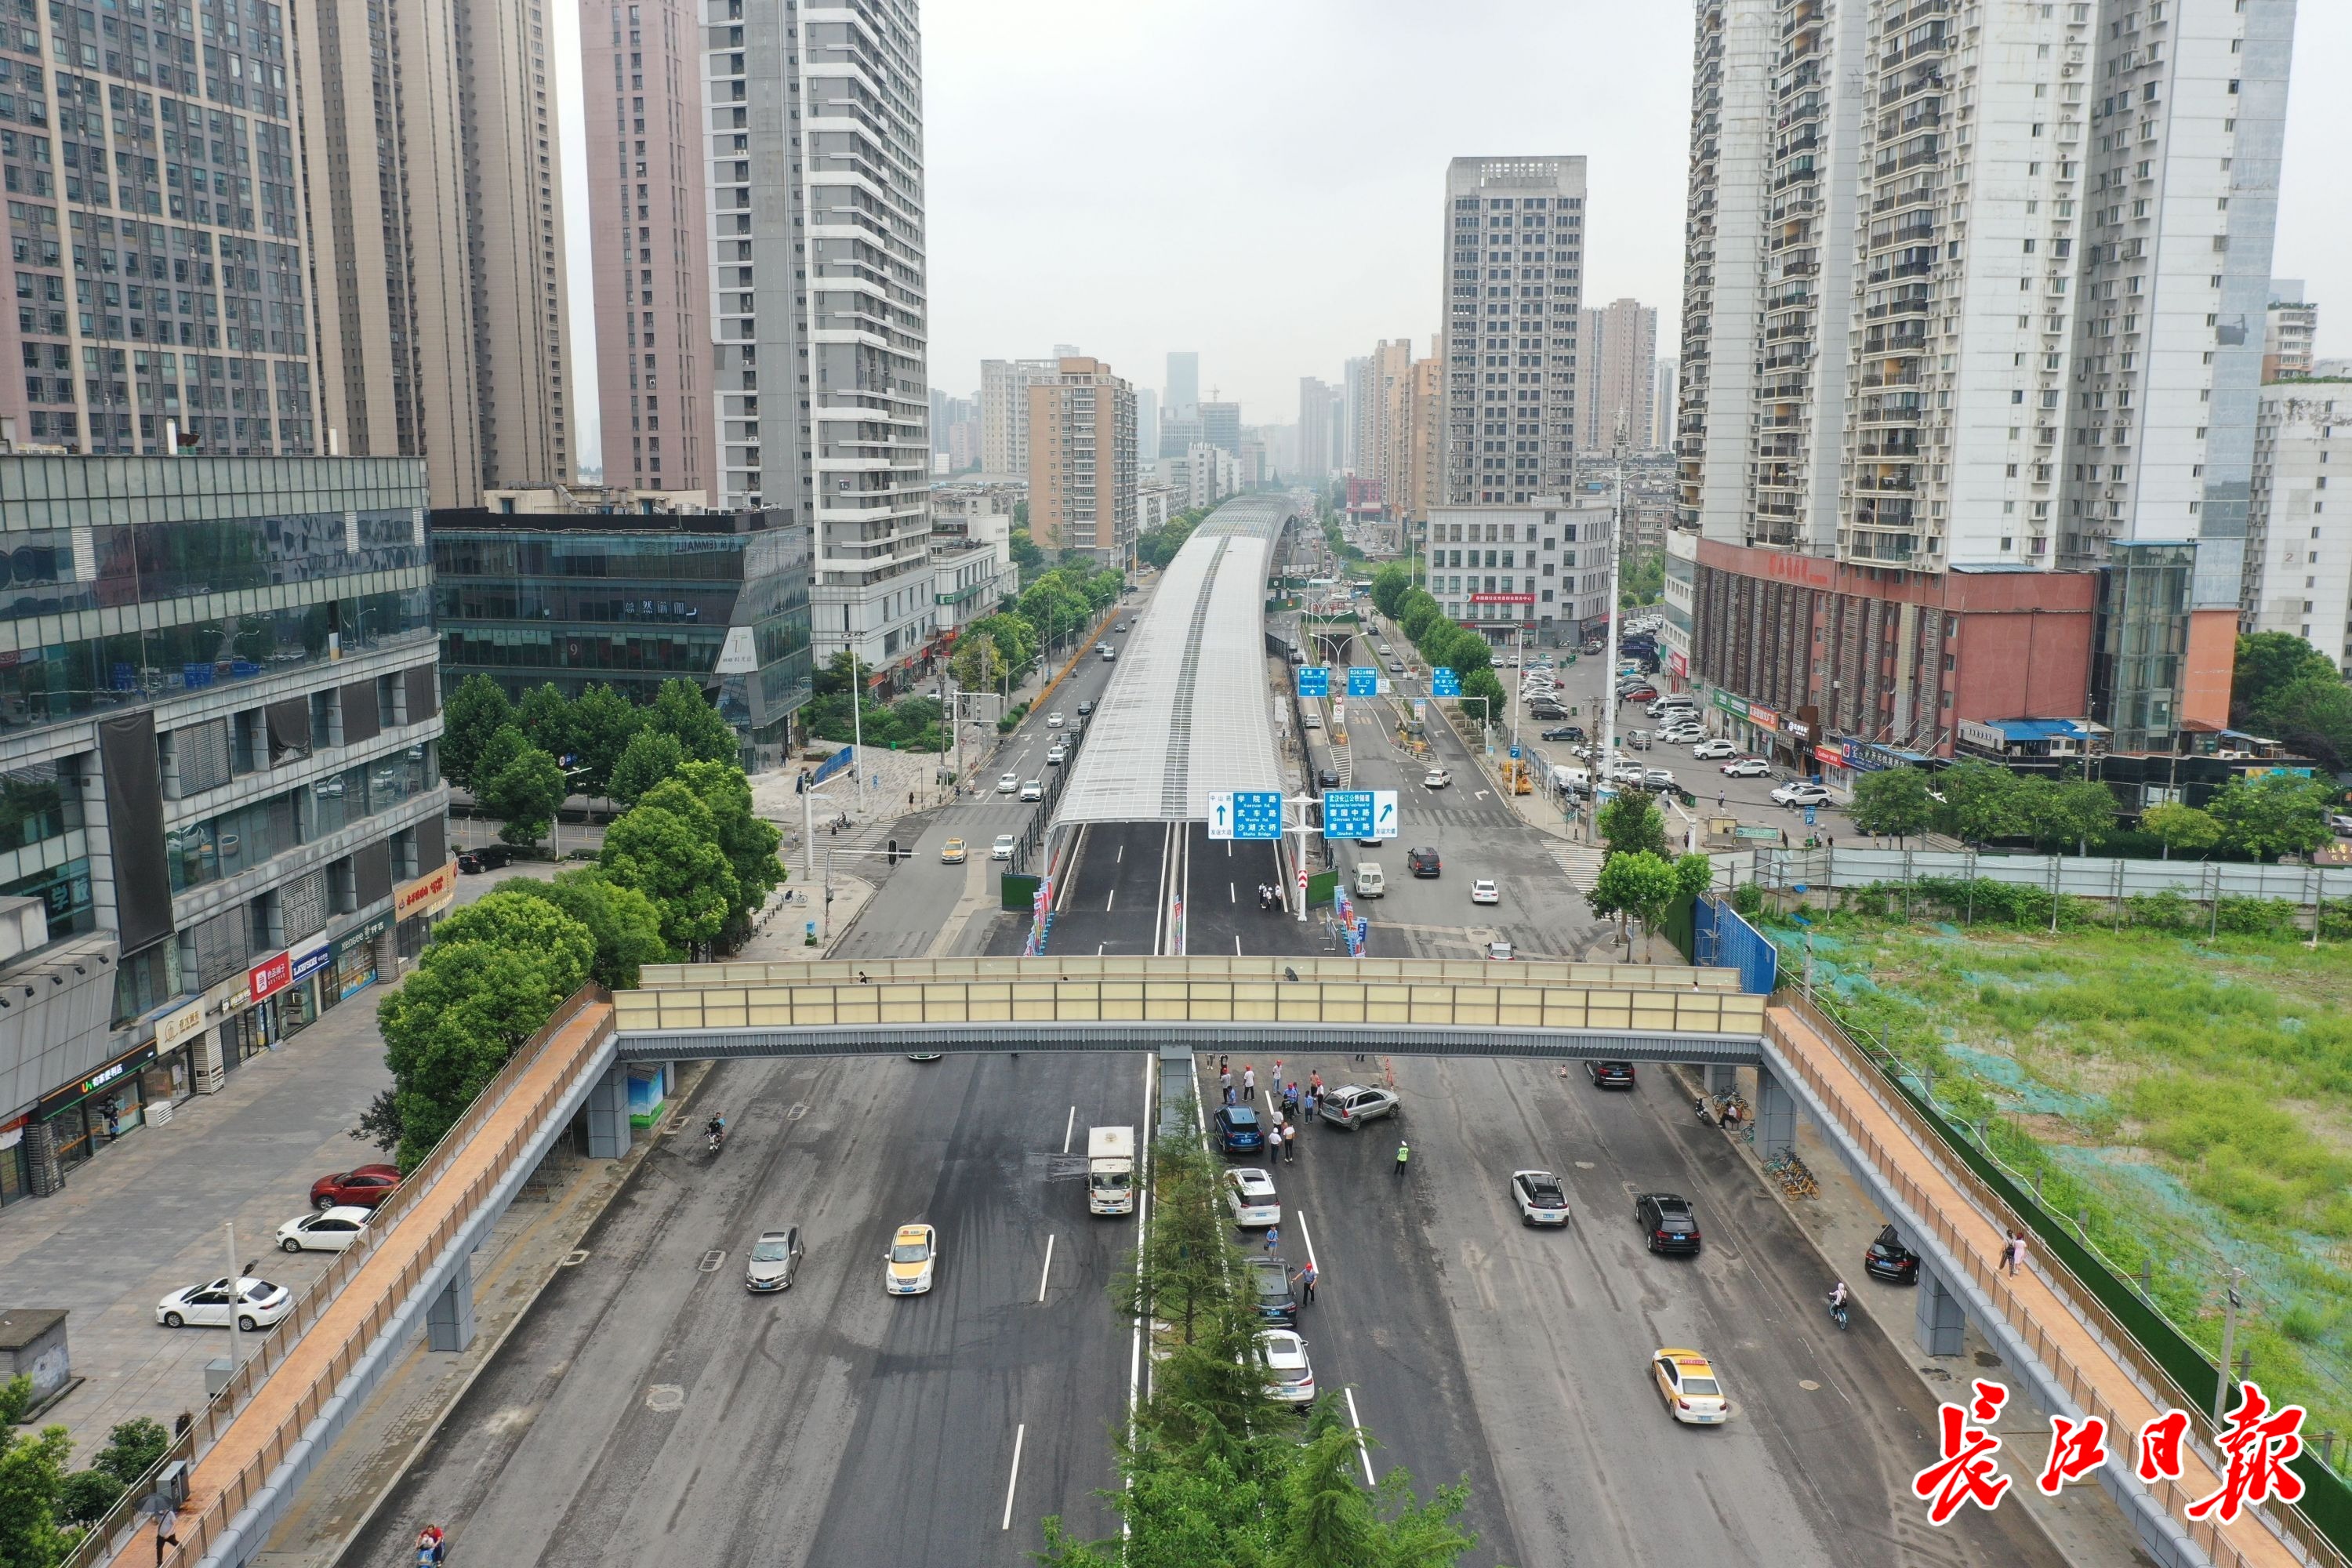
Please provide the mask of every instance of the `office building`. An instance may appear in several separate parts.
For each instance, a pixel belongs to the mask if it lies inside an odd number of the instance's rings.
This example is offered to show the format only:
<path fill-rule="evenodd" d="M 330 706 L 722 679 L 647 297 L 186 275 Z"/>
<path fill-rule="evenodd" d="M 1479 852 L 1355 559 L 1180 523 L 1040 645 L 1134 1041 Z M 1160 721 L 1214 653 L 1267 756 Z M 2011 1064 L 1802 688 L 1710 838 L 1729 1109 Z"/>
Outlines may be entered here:
<path fill-rule="evenodd" d="M 711 379 L 711 284 L 700 84 L 703 56 L 695 6 L 687 0 L 641 0 L 634 6 L 581 13 L 584 140 L 588 160 L 601 431 L 605 481 L 614 486 L 699 492 L 705 505 L 713 500 L 717 477 Z"/>
<path fill-rule="evenodd" d="M 1434 507 L 1429 511 L 1426 543 L 1429 590 L 1449 617 L 1486 634 L 1499 645 L 1524 631 L 1529 642 L 1548 647 L 1575 644 L 1605 626 L 1615 573 L 1612 564 L 1611 507 L 1605 499 L 1581 497 L 1573 501 L 1548 498 L 1530 507 Z"/>
<path fill-rule="evenodd" d="M 1028 470 L 1028 386 L 1058 374 L 1058 360 L 1041 359 L 1014 361 L 985 360 L 982 363 L 981 416 L 981 464 L 983 473 L 1002 477 L 1025 476 Z"/>
<path fill-rule="evenodd" d="M 1239 403 L 1213 401 L 1198 405 L 1202 439 L 1236 458 L 1240 456 L 1241 438 L 1241 411 Z"/>
<path fill-rule="evenodd" d="M 1592 455 L 1612 451 L 1621 442 L 1629 454 L 1649 446 L 1655 389 L 1656 310 L 1631 299 L 1618 299 L 1606 306 L 1581 310 L 1578 361 L 1577 404 L 1581 427 L 1578 449 Z"/>
<path fill-rule="evenodd" d="M 740 738 L 747 768 L 782 766 L 793 713 L 808 700 L 812 676 L 813 555 L 807 526 L 784 507 L 730 513 L 674 504 L 675 497 L 593 498 L 556 495 L 506 510 L 459 509 L 434 511 L 430 520 L 443 682 L 451 692 L 473 673 L 487 674 L 513 698 L 550 681 L 571 696 L 601 682 L 640 702 L 650 701 L 664 680 L 684 678 L 703 689 Z"/>
<path fill-rule="evenodd" d="M 0 695 L 0 781 L 12 808 L 0 840 L 0 980 L 19 1004 L 0 1019 L 0 1204 L 55 1191 L 76 1168 L 301 1028 L 420 951 L 427 923 L 456 894 L 436 752 L 440 731 L 422 463 L 414 458 L 118 458 L 0 455 L 0 517 L 16 584 Z"/>
<path fill-rule="evenodd" d="M 2263 380 L 2267 383 L 2288 377 L 2311 376 L 2314 373 L 2314 352 L 2316 331 L 2317 306 L 2306 300 L 2303 279 L 2273 279 L 2266 315 Z"/>
<path fill-rule="evenodd" d="M 1585 168 L 1582 157 L 1454 158 L 1447 170 L 1442 233 L 1447 256 L 1440 355 L 1446 363 L 1444 494 L 1448 505 L 1517 504 L 1566 492 L 1577 446 L 1576 385 Z"/>
<path fill-rule="evenodd" d="M 1157 460 L 1160 453 L 1160 401 L 1158 393 L 1150 389 L 1139 387 L 1135 391 L 1137 409 L 1137 452 L 1139 464 Z"/>
<path fill-rule="evenodd" d="M 1331 442 L 1335 389 L 1318 378 L 1301 376 L 1299 385 L 1299 458 L 1297 479 L 1319 487 L 1337 470 Z"/>
<path fill-rule="evenodd" d="M 2346 470 L 2331 459 L 2342 454 L 2352 463 L 2352 382 L 2264 385 L 2256 433 L 2240 630 L 2245 633 L 2281 632 L 2301 637 L 2352 672 L 2352 504 L 2338 499 L 2336 510 L 2328 510 L 2327 479 Z"/>
<path fill-rule="evenodd" d="M 1160 457 L 1164 459 L 1181 459 L 1189 454 L 1191 447 L 1204 441 L 1203 423 L 1196 411 L 1187 415 L 1177 415 L 1163 410 L 1160 422 Z"/>
<path fill-rule="evenodd" d="M 992 614 L 1018 590 L 1018 573 L 1012 560 L 1010 540 L 1013 521 L 1012 494 L 995 488 L 960 484 L 934 489 L 932 551 L 937 630 L 943 634 L 957 633 L 971 623 Z"/>
<path fill-rule="evenodd" d="M 1059 361 L 1055 377 L 1029 385 L 1029 528 L 1034 543 L 1045 550 L 1087 550 L 1105 566 L 1124 561 L 1136 533 L 1137 463 L 1134 395 L 1131 386 L 1098 360 L 1075 355 Z"/>
<path fill-rule="evenodd" d="M 1338 416 L 1342 435 L 1334 454 L 1340 472 L 1353 473 L 1369 472 L 1365 454 L 1360 449 L 1360 434 L 1370 403 L 1371 362 L 1370 356 L 1351 357 L 1344 363 Z"/>
<path fill-rule="evenodd" d="M 1166 357 L 1166 386 L 1164 407 L 1167 414 L 1189 417 L 1197 416 L 1200 402 L 1199 355 L 1196 351 L 1170 352 Z"/>
<path fill-rule="evenodd" d="M 740 22 L 706 29 L 704 68 L 720 506 L 730 512 L 785 510 L 811 527 L 813 651 L 820 663 L 847 648 L 878 669 L 928 655 L 935 616 L 930 578 L 927 285 L 919 16 L 915 0 L 884 0 L 850 18 L 752 0 Z"/>
<path fill-rule="evenodd" d="M 1670 356 L 1658 359 L 1654 383 L 1653 416 L 1647 444 L 1653 450 L 1668 450 L 1673 447 L 1675 413 L 1676 405 L 1677 361 Z"/>
<path fill-rule="evenodd" d="M 1678 527 L 1693 531 L 1689 672 L 1730 697 L 1784 717 L 1783 754 L 1801 760 L 1829 734 L 1948 754 L 1960 721 L 2085 715 L 2111 730 L 2117 751 L 2170 748 L 2182 733 L 2226 724 L 2230 639 L 2237 616 L 2277 162 L 2293 8 L 2289 0 L 2188 0 L 2158 9 L 2120 3 L 1985 10 L 1966 41 L 1949 18 L 1800 0 L 1704 0 L 1697 10 L 1680 416 Z"/>

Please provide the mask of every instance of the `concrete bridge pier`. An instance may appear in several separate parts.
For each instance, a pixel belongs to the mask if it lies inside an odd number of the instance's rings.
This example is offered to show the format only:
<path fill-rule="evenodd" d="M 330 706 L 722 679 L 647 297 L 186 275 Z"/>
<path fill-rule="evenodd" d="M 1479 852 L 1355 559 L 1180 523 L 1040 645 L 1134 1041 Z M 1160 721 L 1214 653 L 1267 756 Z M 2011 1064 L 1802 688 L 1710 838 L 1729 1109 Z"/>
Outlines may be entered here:
<path fill-rule="evenodd" d="M 1962 1354 L 1966 1318 L 1961 1298 L 1952 1290 L 1929 1261 L 1923 1258 L 1916 1293 L 1915 1314 L 1915 1336 L 1921 1348 L 1931 1356 L 1957 1356 Z"/>
<path fill-rule="evenodd" d="M 1757 1068 L 1757 1097 L 1755 1110 L 1756 1147 L 1759 1157 L 1769 1160 L 1793 1152 L 1800 1112 L 1798 1101 L 1787 1087 L 1775 1077 L 1768 1065 L 1759 1063 Z"/>
<path fill-rule="evenodd" d="M 427 1338 L 430 1350 L 455 1352 L 467 1349 L 476 1335 L 476 1321 L 471 1277 L 471 1252 L 465 1253 L 456 1260 L 447 1284 L 427 1307 Z"/>
<path fill-rule="evenodd" d="M 587 1126 L 587 1153 L 591 1159 L 619 1159 L 628 1152 L 632 1140 L 626 1064 L 615 1061 L 591 1089 L 583 1114 Z"/>

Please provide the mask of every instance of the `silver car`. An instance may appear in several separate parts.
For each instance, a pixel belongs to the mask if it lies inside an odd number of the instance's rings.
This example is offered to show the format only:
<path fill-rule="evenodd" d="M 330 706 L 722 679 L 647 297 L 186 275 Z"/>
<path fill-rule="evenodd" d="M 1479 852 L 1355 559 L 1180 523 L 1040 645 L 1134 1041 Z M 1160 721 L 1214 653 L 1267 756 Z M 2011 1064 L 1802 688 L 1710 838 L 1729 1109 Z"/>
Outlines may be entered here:
<path fill-rule="evenodd" d="M 762 1232 L 754 1244 L 747 1265 L 746 1288 L 752 1292 L 772 1292 L 791 1288 L 803 1255 L 803 1245 L 796 1226 Z"/>

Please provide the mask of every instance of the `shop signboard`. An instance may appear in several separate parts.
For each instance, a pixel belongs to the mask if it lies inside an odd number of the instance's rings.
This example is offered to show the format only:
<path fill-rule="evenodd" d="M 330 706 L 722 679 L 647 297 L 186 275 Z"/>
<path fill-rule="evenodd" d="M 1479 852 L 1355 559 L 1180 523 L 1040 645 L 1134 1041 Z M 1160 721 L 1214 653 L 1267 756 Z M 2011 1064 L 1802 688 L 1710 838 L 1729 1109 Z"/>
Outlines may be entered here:
<path fill-rule="evenodd" d="M 1864 772 L 1890 770 L 1906 765 L 1905 760 L 1884 747 L 1869 742 L 1846 737 L 1840 743 L 1844 766 L 1852 771 Z"/>
<path fill-rule="evenodd" d="M 254 1000 L 247 974 L 240 973 L 218 985 L 206 996 L 206 1004 L 210 1011 L 224 1018 L 251 1005 Z"/>
<path fill-rule="evenodd" d="M 1727 692 L 1718 689 L 1713 694 L 1714 704 L 1721 710 L 1734 717 L 1745 719 L 1748 716 L 1748 705 L 1742 700 Z"/>
<path fill-rule="evenodd" d="M 1842 768 L 1847 765 L 1845 753 L 1842 749 L 1822 745 L 1813 747 L 1813 753 L 1816 759 L 1827 766 Z"/>
<path fill-rule="evenodd" d="M 247 974 L 250 999 L 257 1004 L 286 989 L 291 983 L 291 965 L 289 953 L 281 952 L 251 967 Z"/>
<path fill-rule="evenodd" d="M 391 928 L 392 917 L 389 912 L 377 914 L 361 925 L 344 932 L 335 939 L 334 945 L 339 963 L 342 955 L 362 945 L 373 942 Z"/>
<path fill-rule="evenodd" d="M 1780 717 L 1778 712 L 1764 706 L 1751 703 L 1746 706 L 1746 715 L 1749 721 L 1764 729 L 1777 731 L 1780 726 Z"/>
<path fill-rule="evenodd" d="M 394 889 L 394 918 L 398 921 L 436 914 L 454 904 L 457 888 L 457 864 L 454 859 L 427 875 L 399 885 Z"/>
<path fill-rule="evenodd" d="M 159 1019 L 156 1026 L 154 1042 L 159 1054 L 169 1052 L 202 1031 L 205 1026 L 206 1007 L 201 998 Z"/>
<path fill-rule="evenodd" d="M 333 961 L 334 945 L 321 933 L 289 950 L 290 984 L 299 984 L 328 968 Z"/>
<path fill-rule="evenodd" d="M 106 1065 L 78 1082 L 52 1091 L 37 1101 L 34 1115 L 45 1119 L 113 1084 L 155 1058 L 156 1047 L 150 1042 Z"/>
<path fill-rule="evenodd" d="M 1685 653 L 1680 650 L 1669 650 L 1667 663 L 1672 674 L 1679 679 L 1688 679 L 1688 663 Z"/>

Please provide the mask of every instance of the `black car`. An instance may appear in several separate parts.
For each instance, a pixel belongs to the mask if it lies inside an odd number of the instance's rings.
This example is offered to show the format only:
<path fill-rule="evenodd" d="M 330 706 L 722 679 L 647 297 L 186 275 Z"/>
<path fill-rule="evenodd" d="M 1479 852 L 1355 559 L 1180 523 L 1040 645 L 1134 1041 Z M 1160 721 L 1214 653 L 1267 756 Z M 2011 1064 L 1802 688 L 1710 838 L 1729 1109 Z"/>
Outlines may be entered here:
<path fill-rule="evenodd" d="M 1212 1127 L 1221 1152 L 1230 1156 L 1255 1154 L 1263 1151 L 1265 1143 L 1264 1132 L 1256 1110 L 1245 1105 L 1219 1107 L 1213 1119 Z"/>
<path fill-rule="evenodd" d="M 1250 1260 L 1248 1267 L 1253 1294 L 1259 1318 L 1266 1323 L 1296 1329 L 1298 1320 L 1298 1303 L 1291 1283 L 1290 1272 L 1285 1261 L 1277 1257 L 1261 1257 Z"/>
<path fill-rule="evenodd" d="M 1603 1061 L 1588 1059 L 1585 1064 L 1591 1081 L 1598 1087 L 1613 1089 L 1633 1089 L 1636 1082 L 1635 1068 L 1630 1061 Z"/>
<path fill-rule="evenodd" d="M 1636 1196 L 1635 1219 L 1645 1233 L 1645 1244 L 1650 1251 L 1696 1254 L 1701 1250 L 1701 1234 L 1688 1202 L 1675 1194 L 1650 1193 Z"/>
<path fill-rule="evenodd" d="M 1548 742 L 1584 742 L 1589 738 L 1581 726 L 1570 724 L 1543 731 L 1539 738 Z"/>
<path fill-rule="evenodd" d="M 1568 715 L 1566 710 L 1556 703 L 1540 702 L 1530 704 L 1528 710 L 1531 718 L 1539 721 L 1549 722 L 1566 719 Z"/>
<path fill-rule="evenodd" d="M 1894 1225 L 1885 1226 L 1865 1253 L 1864 1270 L 1871 1277 L 1899 1284 L 1915 1285 L 1918 1282 L 1921 1261 L 1919 1255 L 1903 1244 Z"/>
<path fill-rule="evenodd" d="M 1326 768 L 1318 770 L 1318 787 L 1325 789 L 1336 789 L 1341 782 L 1336 770 Z"/>
<path fill-rule="evenodd" d="M 1434 879 L 1441 875 L 1441 859 L 1438 852 L 1433 847 L 1410 847 L 1407 852 L 1407 866 L 1411 874 L 1417 878 Z"/>
<path fill-rule="evenodd" d="M 1094 702 L 1083 700 L 1077 703 L 1075 710 L 1077 717 L 1083 719 L 1088 717 L 1094 710 Z"/>
<path fill-rule="evenodd" d="M 462 850 L 457 858 L 460 873 L 473 874 L 503 868 L 511 863 L 513 851 L 510 847 L 493 845 Z"/>

